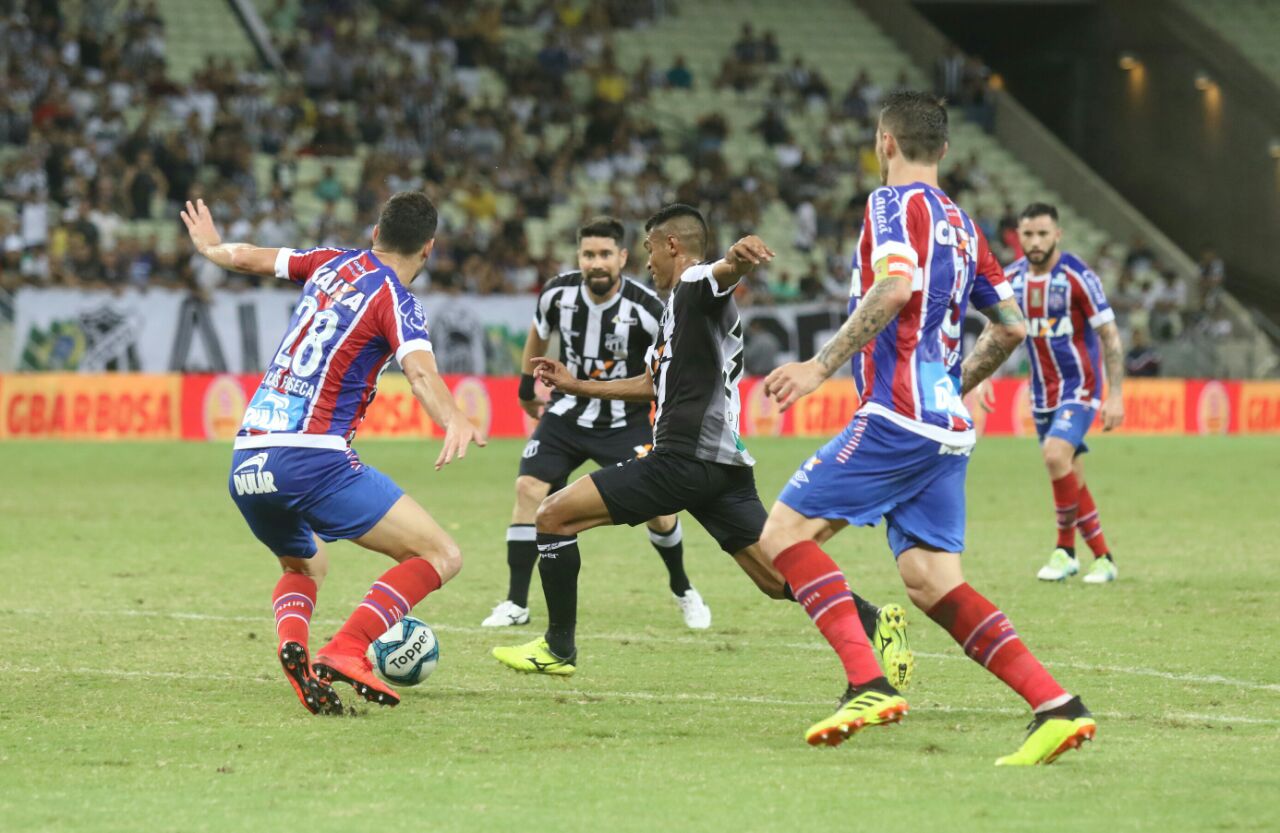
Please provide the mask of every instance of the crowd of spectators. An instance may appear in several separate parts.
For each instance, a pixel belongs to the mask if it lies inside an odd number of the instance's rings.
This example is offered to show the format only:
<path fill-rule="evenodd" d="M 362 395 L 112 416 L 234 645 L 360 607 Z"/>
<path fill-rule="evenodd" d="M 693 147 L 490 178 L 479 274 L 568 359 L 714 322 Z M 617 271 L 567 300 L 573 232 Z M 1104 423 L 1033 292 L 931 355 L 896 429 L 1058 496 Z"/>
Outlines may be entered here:
<path fill-rule="evenodd" d="M 758 227 L 767 208 L 781 202 L 793 216 L 794 249 L 806 254 L 806 269 L 760 271 L 743 291 L 745 304 L 847 298 L 848 256 L 870 191 L 879 181 L 873 125 L 879 100 L 908 79 L 883 88 L 863 71 L 842 91 L 802 57 L 785 59 L 776 33 L 743 25 L 714 78 L 698 78 L 683 56 L 662 67 L 649 58 L 631 73 L 619 68 L 614 43 L 666 13 L 662 0 L 603 0 L 591 3 L 448 0 L 278 0 L 262 14 L 284 63 L 283 73 L 211 59 L 187 80 L 176 81 L 167 69 L 165 24 L 152 0 L 130 0 L 119 14 L 113 0 L 82 0 L 74 23 L 53 0 L 0 2 L 0 189 L 0 280 L 5 285 L 180 286 L 199 291 L 249 284 L 194 256 L 175 219 L 184 199 L 205 198 L 228 238 L 273 246 L 362 242 L 379 204 L 395 190 L 424 188 L 442 207 L 443 224 L 429 269 L 432 291 L 480 293 L 530 292 L 567 264 L 531 253 L 528 229 L 591 185 L 583 212 L 641 218 L 672 199 L 704 207 L 723 238 Z M 1158 263 L 1139 241 L 1126 253 L 1086 253 L 1113 292 L 1116 307 L 1161 338 L 1178 334 L 1186 309 L 1209 307 L 1221 292 L 1221 261 L 1211 256 L 1197 291 Z M 748 128 L 768 155 L 744 167 L 730 166 L 724 149 L 734 129 L 722 113 L 708 112 L 689 130 L 658 126 L 638 106 L 656 90 L 719 89 L 728 97 L 762 91 L 759 118 Z M 976 112 L 984 106 L 991 77 L 983 65 L 956 53 L 937 65 L 938 90 Z M 944 189 L 954 195 L 1003 193 L 1000 178 L 971 153 L 944 167 Z M 1006 200 L 1002 216 L 979 211 L 975 217 L 1005 262 L 1018 256 L 1015 206 Z M 680 182 L 664 174 L 663 157 L 683 155 L 691 173 Z M 802 140 L 793 125 L 816 117 L 821 129 Z M 355 180 L 338 175 L 337 163 L 358 166 Z"/>

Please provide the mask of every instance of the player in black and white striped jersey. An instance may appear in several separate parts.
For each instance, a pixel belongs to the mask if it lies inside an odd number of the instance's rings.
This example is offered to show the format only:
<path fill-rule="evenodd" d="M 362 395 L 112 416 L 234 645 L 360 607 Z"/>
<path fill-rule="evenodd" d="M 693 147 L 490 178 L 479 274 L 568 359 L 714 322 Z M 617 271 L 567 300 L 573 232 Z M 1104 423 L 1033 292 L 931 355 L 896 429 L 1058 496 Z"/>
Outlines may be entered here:
<path fill-rule="evenodd" d="M 541 291 L 526 344 L 519 397 L 521 407 L 539 422 L 523 453 L 516 482 L 516 501 L 507 535 L 509 578 L 508 595 L 481 624 L 494 628 L 528 623 L 528 591 L 538 555 L 534 522 L 538 505 L 548 494 L 564 486 L 569 475 L 589 458 L 603 468 L 649 452 L 653 439 L 649 404 L 584 398 L 555 391 L 547 403 L 537 399 L 532 372 L 532 358 L 544 355 L 553 332 L 559 334 L 561 362 L 578 378 L 586 380 L 624 379 L 643 373 L 645 357 L 657 337 L 664 304 L 650 288 L 622 274 L 627 258 L 624 227 L 618 220 L 602 216 L 581 227 L 578 233 L 578 269 L 557 276 Z M 677 515 L 655 517 L 648 522 L 649 538 L 667 567 L 669 584 L 687 626 L 700 629 L 710 626 L 711 612 L 684 572 L 682 534 Z"/>

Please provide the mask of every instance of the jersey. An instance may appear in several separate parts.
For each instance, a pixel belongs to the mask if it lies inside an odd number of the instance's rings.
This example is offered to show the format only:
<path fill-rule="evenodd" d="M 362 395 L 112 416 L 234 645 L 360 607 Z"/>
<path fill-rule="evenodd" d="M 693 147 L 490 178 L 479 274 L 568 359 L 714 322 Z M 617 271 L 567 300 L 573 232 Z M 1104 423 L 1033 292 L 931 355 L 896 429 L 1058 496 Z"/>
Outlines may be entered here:
<path fill-rule="evenodd" d="M 560 275 L 548 283 L 538 298 L 533 324 L 539 336 L 546 340 L 554 330 L 560 333 L 560 361 L 579 379 L 607 380 L 629 378 L 643 373 L 645 357 L 656 337 L 663 305 L 656 293 L 631 278 L 622 276 L 620 289 L 607 302 L 599 303 L 592 300 L 581 271 L 571 271 Z M 576 397 L 556 391 L 551 396 L 547 411 L 588 429 L 614 429 L 648 422 L 651 408 L 647 404 Z"/>
<path fill-rule="evenodd" d="M 960 366 L 962 324 L 970 299 L 984 310 L 1013 294 L 979 227 L 942 190 L 919 182 L 908 185 L 880 187 L 870 195 L 854 261 L 849 311 L 851 315 L 877 280 L 896 275 L 911 280 L 911 297 L 899 313 L 852 361 L 853 378 L 861 401 L 859 412 L 878 414 L 911 431 L 952 447 L 974 444 L 973 420 L 962 399 Z"/>
<path fill-rule="evenodd" d="M 742 322 L 732 294 L 736 286 L 720 290 L 709 264 L 691 267 L 682 274 L 663 311 L 658 338 L 650 354 L 649 365 L 658 405 L 654 432 L 654 450 L 675 452 L 711 462 L 748 467 L 755 464 L 741 439 L 739 383 L 744 370 Z"/>
<path fill-rule="evenodd" d="M 238 449 L 284 446 L 346 450 L 375 395 L 377 382 L 393 355 L 398 361 L 411 352 L 432 350 L 422 306 L 390 270 L 369 250 L 319 248 L 302 251 L 281 248 L 275 264 L 276 275 L 304 288 L 290 320 L 289 328 L 247 408 L 234 446 Z"/>
<path fill-rule="evenodd" d="M 1064 251 L 1049 274 L 1034 275 L 1025 256 L 1010 265 L 1005 273 L 1027 320 L 1026 344 L 1032 376 L 1032 406 L 1034 411 L 1052 411 L 1062 405 L 1075 403 L 1099 408 L 1102 390 L 1101 351 L 1096 329 L 1115 320 L 1114 312 L 1107 302 L 1101 281 L 1079 257 Z"/>

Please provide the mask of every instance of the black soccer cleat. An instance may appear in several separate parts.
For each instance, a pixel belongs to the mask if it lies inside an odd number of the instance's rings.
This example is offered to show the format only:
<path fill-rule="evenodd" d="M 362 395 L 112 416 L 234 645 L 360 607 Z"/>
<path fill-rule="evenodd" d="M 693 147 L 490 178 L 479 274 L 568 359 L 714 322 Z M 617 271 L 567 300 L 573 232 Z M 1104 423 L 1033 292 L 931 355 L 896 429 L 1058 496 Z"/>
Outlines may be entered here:
<path fill-rule="evenodd" d="M 297 642 L 287 641 L 280 646 L 278 656 L 286 676 L 303 706 L 312 714 L 331 715 L 342 715 L 343 707 L 338 696 L 329 685 L 316 677 L 312 672 L 306 647 Z"/>

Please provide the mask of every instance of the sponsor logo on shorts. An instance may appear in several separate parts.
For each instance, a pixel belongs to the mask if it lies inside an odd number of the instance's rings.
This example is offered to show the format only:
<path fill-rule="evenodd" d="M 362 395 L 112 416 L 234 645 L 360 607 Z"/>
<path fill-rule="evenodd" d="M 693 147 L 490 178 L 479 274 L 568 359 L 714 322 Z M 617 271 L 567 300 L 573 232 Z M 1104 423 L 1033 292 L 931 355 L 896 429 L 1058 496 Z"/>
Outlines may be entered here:
<path fill-rule="evenodd" d="M 274 481 L 274 476 L 272 472 L 263 470 L 268 458 L 268 452 L 262 452 L 244 461 L 233 470 L 232 480 L 236 493 L 241 496 L 274 493 L 278 491 Z"/>
<path fill-rule="evenodd" d="M 537 455 L 539 449 L 540 441 L 536 440 L 530 440 L 526 445 L 522 453 L 522 457 L 525 459 L 529 459 Z"/>

